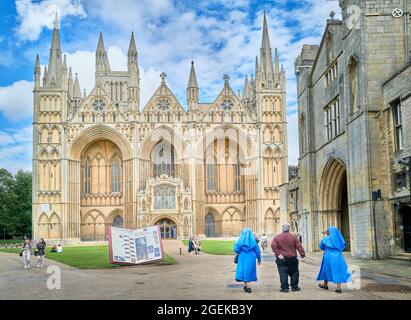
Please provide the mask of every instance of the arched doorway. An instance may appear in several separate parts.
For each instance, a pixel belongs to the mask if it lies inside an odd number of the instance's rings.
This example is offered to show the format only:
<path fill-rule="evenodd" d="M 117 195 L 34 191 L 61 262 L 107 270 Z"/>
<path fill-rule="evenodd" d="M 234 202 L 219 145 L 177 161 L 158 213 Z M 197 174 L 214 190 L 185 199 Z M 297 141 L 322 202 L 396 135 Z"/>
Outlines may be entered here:
<path fill-rule="evenodd" d="M 117 215 L 113 220 L 112 225 L 113 227 L 122 228 L 123 228 L 123 218 L 119 215 Z"/>
<path fill-rule="evenodd" d="M 346 172 L 341 182 L 341 193 L 339 207 L 341 208 L 340 219 L 340 228 L 342 235 L 343 235 L 346 242 L 346 251 L 350 251 L 350 227 L 349 220 L 348 199 L 348 194 L 347 185 Z"/>
<path fill-rule="evenodd" d="M 165 218 L 160 220 L 155 224 L 157 225 L 161 226 L 160 227 L 161 238 L 166 240 L 169 239 L 176 239 L 177 237 L 177 227 L 175 223 L 172 220 Z"/>
<path fill-rule="evenodd" d="M 402 218 L 403 233 L 404 243 L 404 251 L 407 252 L 411 252 L 411 206 L 405 205 L 404 205 L 400 208 L 399 213 L 401 214 Z"/>
<path fill-rule="evenodd" d="M 340 161 L 335 158 L 331 158 L 325 167 L 321 178 L 320 193 L 320 206 L 321 210 L 320 221 L 320 227 L 319 232 L 323 231 L 329 226 L 334 226 L 339 228 L 346 242 L 346 250 L 351 251 L 350 240 L 350 223 L 348 201 L 348 188 L 346 166 Z"/>
<path fill-rule="evenodd" d="M 211 213 L 207 213 L 205 217 L 205 231 L 206 237 L 215 237 L 215 221 L 214 217 Z"/>

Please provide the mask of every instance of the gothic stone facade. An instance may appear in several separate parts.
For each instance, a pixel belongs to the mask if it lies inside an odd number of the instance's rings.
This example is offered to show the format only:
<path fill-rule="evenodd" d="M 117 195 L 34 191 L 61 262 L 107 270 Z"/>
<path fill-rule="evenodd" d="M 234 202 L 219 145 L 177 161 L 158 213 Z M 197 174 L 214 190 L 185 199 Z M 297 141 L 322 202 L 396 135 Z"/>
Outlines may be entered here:
<path fill-rule="evenodd" d="M 62 55 L 57 17 L 54 28 L 49 62 L 42 76 L 38 56 L 35 69 L 33 143 L 33 236 L 66 241 L 100 240 L 106 237 L 108 227 L 112 225 L 133 228 L 159 224 L 164 238 L 186 237 L 196 234 L 212 237 L 238 235 L 242 228 L 247 226 L 260 233 L 265 232 L 271 234 L 280 231 L 279 186 L 288 180 L 287 139 L 285 105 L 286 90 L 285 71 L 279 67 L 277 49 L 273 60 L 265 15 L 260 58 L 256 58 L 255 78 L 246 78 L 242 95 L 236 94 L 230 86 L 229 77 L 225 75 L 223 88 L 213 102 L 199 101 L 199 89 L 193 62 L 191 68 L 187 89 L 187 109 L 183 108 L 167 84 L 165 73 L 161 74 L 161 83 L 145 106 L 140 106 L 140 83 L 137 48 L 132 34 L 128 54 L 128 71 L 115 71 L 111 70 L 101 33 L 96 52 L 95 86 L 89 94 L 82 94 L 77 76 L 73 79 L 72 71 Z"/>
<path fill-rule="evenodd" d="M 410 209 L 409 185 L 395 183 L 404 172 L 397 160 L 410 154 L 411 133 L 410 128 L 410 35 L 409 12 L 411 0 L 375 1 L 341 1 L 342 21 L 329 19 L 320 46 L 304 45 L 295 65 L 298 91 L 300 152 L 299 165 L 299 224 L 305 244 L 312 250 L 317 250 L 321 231 L 331 224 L 340 227 L 347 241 L 348 248 L 354 256 L 376 258 L 394 254 L 405 250 L 406 230 L 410 228 Z M 352 29 L 352 4 L 361 9 L 359 24 Z M 396 107 L 402 112 L 402 120 L 396 121 Z M 396 16 L 392 10 L 402 8 L 403 15 Z"/>

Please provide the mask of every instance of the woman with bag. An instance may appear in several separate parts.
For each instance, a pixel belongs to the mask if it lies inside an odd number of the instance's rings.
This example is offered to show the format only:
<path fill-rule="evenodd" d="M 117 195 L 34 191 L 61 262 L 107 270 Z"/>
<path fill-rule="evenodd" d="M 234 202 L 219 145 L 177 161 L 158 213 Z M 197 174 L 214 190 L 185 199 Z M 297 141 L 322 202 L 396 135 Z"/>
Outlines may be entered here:
<path fill-rule="evenodd" d="M 352 281 L 350 273 L 342 252 L 345 248 L 346 244 L 344 239 L 340 231 L 336 227 L 330 226 L 322 233 L 328 235 L 320 241 L 320 249 L 324 251 L 321 267 L 316 281 L 323 280 L 323 284 L 319 284 L 319 287 L 328 291 L 328 282 L 334 282 L 337 286 L 336 292 L 341 294 L 341 283 L 346 283 Z"/>
<path fill-rule="evenodd" d="M 21 257 L 22 255 L 24 267 L 25 269 L 30 268 L 30 260 L 32 252 L 32 248 L 31 243 L 29 239 L 27 239 L 23 242 L 22 246 L 22 250 L 20 254 Z"/>
<path fill-rule="evenodd" d="M 40 238 L 39 241 L 36 246 L 37 252 L 36 250 L 35 254 L 37 257 L 37 268 L 41 268 L 43 267 L 45 252 L 46 244 L 43 238 Z"/>
<path fill-rule="evenodd" d="M 259 266 L 261 263 L 261 253 L 259 247 L 255 238 L 252 232 L 249 228 L 244 228 L 241 233 L 239 240 L 235 243 L 234 247 L 234 251 L 236 254 L 234 260 L 237 265 L 236 269 L 236 273 L 235 280 L 239 282 L 244 282 L 244 291 L 249 293 L 253 292 L 249 286 L 249 282 L 257 282 L 256 261 L 257 260 Z"/>

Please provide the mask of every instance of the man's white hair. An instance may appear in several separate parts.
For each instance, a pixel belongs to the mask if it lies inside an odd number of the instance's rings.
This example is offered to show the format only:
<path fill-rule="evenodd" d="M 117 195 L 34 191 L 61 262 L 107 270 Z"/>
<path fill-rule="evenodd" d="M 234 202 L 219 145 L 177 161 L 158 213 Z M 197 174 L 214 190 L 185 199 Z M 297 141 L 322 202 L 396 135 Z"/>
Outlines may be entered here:
<path fill-rule="evenodd" d="M 289 232 L 291 227 L 292 226 L 288 223 L 284 223 L 286 224 L 282 224 L 282 231 L 285 232 Z"/>

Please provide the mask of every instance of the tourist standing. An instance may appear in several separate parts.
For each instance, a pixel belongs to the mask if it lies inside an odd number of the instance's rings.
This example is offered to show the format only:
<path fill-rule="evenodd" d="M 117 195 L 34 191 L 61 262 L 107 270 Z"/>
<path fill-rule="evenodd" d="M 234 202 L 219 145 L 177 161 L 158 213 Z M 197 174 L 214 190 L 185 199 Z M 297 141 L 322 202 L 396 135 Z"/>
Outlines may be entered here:
<path fill-rule="evenodd" d="M 305 257 L 305 251 L 297 237 L 290 233 L 290 224 L 282 224 L 282 233 L 281 233 L 274 237 L 271 246 L 276 258 L 276 262 L 280 278 L 281 286 L 280 292 L 289 292 L 289 287 L 288 276 L 291 280 L 291 291 L 300 291 L 299 282 L 299 267 L 298 269 L 299 262 L 297 256 L 297 250 L 303 260 Z"/>
<path fill-rule="evenodd" d="M 235 280 L 239 282 L 244 282 L 244 292 L 251 293 L 252 291 L 248 284 L 251 282 L 257 282 L 256 260 L 260 266 L 261 262 L 261 253 L 258 245 L 256 241 L 255 237 L 252 232 L 249 228 L 244 228 L 241 233 L 239 240 L 235 243 L 234 247 L 234 251 L 237 255 L 235 259 L 237 260 L 236 275 Z"/>
<path fill-rule="evenodd" d="M 24 267 L 25 269 L 30 268 L 30 261 L 32 252 L 32 248 L 30 239 L 26 238 L 23 243 L 22 246 L 21 257 L 22 255 Z"/>
<path fill-rule="evenodd" d="M 190 236 L 188 242 L 188 253 L 191 254 L 192 254 L 192 252 L 194 249 L 194 245 L 193 236 Z"/>
<path fill-rule="evenodd" d="M 198 237 L 198 233 L 195 238 L 194 245 L 195 254 L 199 254 L 201 249 L 201 245 L 199 235 Z"/>
<path fill-rule="evenodd" d="M 320 241 L 320 249 L 324 251 L 322 262 L 319 273 L 316 281 L 323 280 L 323 284 L 319 284 L 319 287 L 328 291 L 328 282 L 334 282 L 337 286 L 336 292 L 341 294 L 341 283 L 352 282 L 352 278 L 342 252 L 346 248 L 346 243 L 340 231 L 336 227 L 330 226 L 322 233 L 327 235 Z"/>
<path fill-rule="evenodd" d="M 41 268 L 43 267 L 44 259 L 45 254 L 46 244 L 43 238 L 40 238 L 38 243 L 36 244 L 37 254 L 37 268 Z"/>

